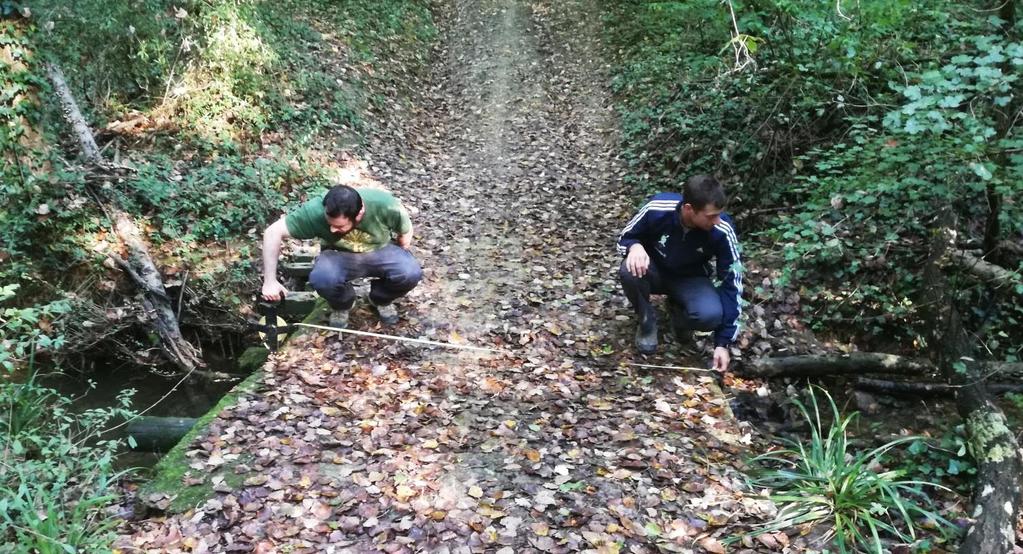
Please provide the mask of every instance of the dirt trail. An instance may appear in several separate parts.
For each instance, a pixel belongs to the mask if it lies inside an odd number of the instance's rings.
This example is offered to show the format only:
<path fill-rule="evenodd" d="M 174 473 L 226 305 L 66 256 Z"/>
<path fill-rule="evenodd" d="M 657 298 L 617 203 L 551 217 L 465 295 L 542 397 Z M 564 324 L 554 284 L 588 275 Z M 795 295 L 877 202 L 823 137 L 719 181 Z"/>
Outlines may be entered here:
<path fill-rule="evenodd" d="M 633 323 L 616 282 L 615 234 L 634 209 L 616 160 L 614 124 L 600 50 L 599 14 L 592 3 L 580 1 L 457 0 L 449 17 L 446 43 L 434 80 L 416 114 L 400 123 L 403 142 L 377 136 L 369 154 L 373 172 L 411 208 L 426 279 L 401 306 L 404 319 L 392 333 L 510 349 L 511 354 L 487 356 L 320 335 L 300 337 L 269 365 L 263 388 L 227 411 L 192 451 L 195 471 L 216 475 L 226 452 L 242 458 L 247 480 L 183 517 L 140 523 L 131 542 L 152 545 L 173 531 L 202 538 L 214 552 L 236 544 L 263 552 L 470 551 L 689 551 L 761 506 L 741 493 L 740 477 L 731 464 L 739 462 L 750 434 L 727 418 L 727 405 L 709 376 L 637 371 L 622 362 L 680 363 L 675 355 L 636 360 L 631 347 Z M 352 316 L 355 328 L 374 329 L 376 319 L 363 307 Z"/>

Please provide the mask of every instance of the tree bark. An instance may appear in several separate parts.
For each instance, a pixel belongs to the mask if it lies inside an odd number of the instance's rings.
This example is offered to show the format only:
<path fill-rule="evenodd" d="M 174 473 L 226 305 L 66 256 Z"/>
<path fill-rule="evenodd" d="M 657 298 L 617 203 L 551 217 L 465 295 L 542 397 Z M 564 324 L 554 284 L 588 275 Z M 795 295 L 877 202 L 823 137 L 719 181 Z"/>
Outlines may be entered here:
<path fill-rule="evenodd" d="M 95 141 L 92 133 L 67 85 L 62 71 L 55 63 L 45 62 L 44 70 L 58 98 L 65 120 L 70 126 L 79 145 L 82 156 L 90 163 L 98 165 L 102 162 L 100 151 Z"/>
<path fill-rule="evenodd" d="M 167 357 L 182 370 L 191 371 L 204 365 L 195 348 L 183 338 L 171 301 L 165 290 L 162 278 L 152 259 L 136 225 L 124 212 L 118 211 L 115 216 L 115 231 L 129 252 L 129 258 L 125 262 L 126 270 L 143 292 L 143 305 L 147 319 L 154 327 L 161 339 L 160 346 Z"/>
<path fill-rule="evenodd" d="M 986 197 L 989 210 L 985 224 L 984 247 L 985 253 L 991 256 L 995 263 L 1004 263 L 1002 254 L 997 248 L 1001 234 L 1000 216 L 1002 209 L 1003 199 L 990 181 L 986 187 Z M 1001 110 L 995 107 L 995 140 L 1000 141 L 1008 136 L 1014 121 L 1016 110 L 1019 106 L 1019 95 L 1013 95 L 1017 97 Z M 998 0 L 999 18 L 1003 20 L 1002 29 L 1007 35 L 1011 35 L 1015 27 L 1016 11 L 1016 0 Z M 998 165 L 1004 167 L 1008 162 L 1008 155 L 1004 151 L 997 154 L 995 160 Z M 1002 65 L 1001 69 L 1007 75 L 1011 74 L 1012 69 L 1010 60 L 1006 60 Z"/>
<path fill-rule="evenodd" d="M 137 226 L 129 215 L 119 208 L 109 210 L 96 198 L 111 220 L 116 234 L 124 246 L 127 253 L 127 260 L 116 260 L 143 292 L 144 321 L 150 323 L 160 338 L 161 349 L 172 363 L 184 372 L 193 372 L 204 365 L 196 349 L 183 338 L 171 301 L 166 293 L 162 277 L 150 255 Z M 103 161 L 90 128 L 81 113 L 59 67 L 52 63 L 46 63 L 44 69 L 59 99 L 65 120 L 72 130 L 83 156 L 90 164 L 101 166 Z"/>
<path fill-rule="evenodd" d="M 832 375 L 852 375 L 875 374 L 904 375 L 927 375 L 939 373 L 937 369 L 929 360 L 912 358 L 883 353 L 856 352 L 847 354 L 804 355 L 776 358 L 763 358 L 735 364 L 735 372 L 740 376 L 769 378 L 776 377 L 820 377 Z M 1001 377 L 1010 376 L 1023 377 L 1023 363 L 995 362 L 979 362 L 978 366 L 982 368 L 984 376 L 988 378 L 997 375 Z"/>
<path fill-rule="evenodd" d="M 997 248 L 1002 251 L 1010 253 L 1019 256 L 1023 256 L 1023 245 L 1007 240 L 1003 240 L 998 243 Z"/>
<path fill-rule="evenodd" d="M 958 411 L 966 424 L 970 451 L 977 464 L 977 476 L 973 497 L 973 523 L 968 529 L 959 549 L 962 554 L 990 553 L 995 554 L 1012 552 L 1014 547 L 1015 527 L 1019 513 L 1021 491 L 1019 481 L 1023 467 L 1015 434 L 1009 429 L 1005 416 L 989 397 L 980 369 L 971 356 L 972 344 L 963 327 L 948 281 L 941 268 L 943 262 L 955 247 L 951 211 L 945 210 L 931 246 L 931 253 L 924 270 L 925 305 L 929 307 L 933 324 L 930 337 L 937 365 L 950 385 L 954 385 Z"/>
<path fill-rule="evenodd" d="M 847 354 L 805 355 L 777 358 L 764 358 L 753 360 L 737 366 L 737 372 L 741 375 L 760 377 L 777 377 L 781 376 L 802 377 L 818 377 L 826 375 L 858 375 L 866 373 L 917 375 L 935 371 L 934 366 L 926 361 L 888 354 L 856 352 Z"/>
<path fill-rule="evenodd" d="M 872 392 L 897 395 L 930 396 L 950 396 L 956 392 L 957 388 L 946 383 L 932 382 L 903 382 L 866 378 L 858 378 L 855 384 L 856 389 Z M 986 387 L 989 392 L 994 394 L 1015 393 L 1023 392 L 1023 384 L 1001 383 L 987 383 Z"/>
<path fill-rule="evenodd" d="M 1012 286 L 1020 283 L 1020 276 L 1015 272 L 1009 270 L 999 265 L 989 262 L 963 250 L 953 250 L 949 252 L 949 256 L 959 268 L 985 281 L 988 281 L 1000 286 Z"/>

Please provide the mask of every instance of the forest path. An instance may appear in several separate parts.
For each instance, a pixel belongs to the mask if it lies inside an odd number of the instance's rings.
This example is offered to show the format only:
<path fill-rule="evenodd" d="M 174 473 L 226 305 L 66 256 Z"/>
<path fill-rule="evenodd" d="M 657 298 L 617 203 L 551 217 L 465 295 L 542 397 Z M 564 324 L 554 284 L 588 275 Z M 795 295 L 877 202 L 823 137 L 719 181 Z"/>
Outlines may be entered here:
<path fill-rule="evenodd" d="M 664 354 L 643 359 L 632 350 L 633 320 L 617 284 L 616 234 L 635 209 L 616 160 L 616 137 L 601 48 L 600 11 L 587 1 L 455 0 L 427 101 L 369 143 L 369 169 L 411 210 L 417 237 L 413 251 L 423 262 L 426 278 L 400 305 L 403 322 L 385 332 L 506 349 L 510 354 L 489 355 L 414 346 L 381 340 L 311 334 L 296 338 L 268 364 L 264 386 L 224 412 L 192 452 L 194 470 L 217 474 L 226 454 L 244 459 L 245 482 L 231 487 L 223 483 L 219 497 L 183 516 L 140 523 L 131 542 L 149 546 L 173 535 L 197 537 L 211 551 L 250 548 L 258 552 L 566 551 L 632 552 L 717 550 L 715 536 L 760 506 L 744 495 L 736 468 L 751 437 L 728 416 L 727 403 L 709 374 L 641 370 L 622 362 L 689 365 L 667 344 Z M 356 329 L 379 331 L 372 312 L 360 305 L 351 322 Z"/>

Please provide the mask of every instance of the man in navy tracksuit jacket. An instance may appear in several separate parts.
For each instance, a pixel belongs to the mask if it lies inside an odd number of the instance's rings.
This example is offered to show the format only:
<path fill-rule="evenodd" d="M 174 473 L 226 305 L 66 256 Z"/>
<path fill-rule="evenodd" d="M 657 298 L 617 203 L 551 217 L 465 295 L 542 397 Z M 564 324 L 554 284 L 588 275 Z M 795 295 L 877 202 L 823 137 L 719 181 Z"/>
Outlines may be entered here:
<path fill-rule="evenodd" d="M 624 228 L 618 240 L 618 250 L 625 258 L 619 271 L 623 288 L 639 319 L 636 337 L 637 349 L 643 354 L 655 353 L 657 345 L 657 315 L 650 301 L 650 294 L 668 294 L 672 306 L 674 325 L 681 334 L 693 330 L 714 331 L 714 368 L 720 371 L 727 370 L 730 357 L 728 347 L 738 336 L 738 319 L 741 309 L 742 273 L 737 236 L 730 216 L 722 212 L 726 199 L 722 186 L 711 176 L 694 176 L 685 183 L 682 193 L 661 193 L 652 197 Z M 715 272 L 720 283 L 716 288 L 710 278 Z M 716 272 L 709 262 L 714 258 Z"/>

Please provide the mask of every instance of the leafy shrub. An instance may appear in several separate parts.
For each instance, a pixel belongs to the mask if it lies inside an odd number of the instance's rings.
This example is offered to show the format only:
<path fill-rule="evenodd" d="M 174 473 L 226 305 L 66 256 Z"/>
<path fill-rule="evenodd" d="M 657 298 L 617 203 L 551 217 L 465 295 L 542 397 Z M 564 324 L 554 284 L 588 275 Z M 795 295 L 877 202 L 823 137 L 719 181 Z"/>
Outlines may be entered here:
<path fill-rule="evenodd" d="M 932 483 L 902 479 L 906 470 L 880 470 L 883 457 L 897 447 L 916 441 L 914 436 L 894 440 L 867 452 L 854 452 L 850 450 L 846 430 L 858 414 L 841 416 L 832 398 L 823 388 L 811 387 L 808 405 L 797 399 L 791 400 L 810 428 L 808 443 L 784 439 L 786 446 L 756 457 L 751 462 L 750 486 L 755 489 L 770 489 L 769 499 L 782 505 L 774 520 L 756 530 L 756 534 L 773 532 L 801 524 L 814 523 L 827 526 L 826 540 L 832 540 L 841 553 L 861 550 L 880 554 L 883 550 L 881 535 L 889 535 L 901 541 L 910 542 L 917 538 L 917 527 L 922 519 L 951 529 L 951 524 L 936 513 L 922 507 L 928 500 L 922 486 L 940 487 Z M 826 396 L 828 404 L 823 418 L 815 390 Z"/>
<path fill-rule="evenodd" d="M 950 486 L 965 496 L 971 495 L 973 482 L 972 478 L 976 473 L 977 469 L 974 461 L 968 452 L 967 441 L 964 435 L 965 430 L 961 424 L 936 439 L 919 439 L 911 443 L 905 450 L 899 464 L 906 474 L 915 479 L 928 480 L 937 479 Z"/>
<path fill-rule="evenodd" d="M 351 75 L 337 61 L 346 56 L 359 61 L 378 61 L 377 53 L 426 51 L 419 43 L 431 40 L 435 33 L 427 6 L 419 0 L 390 0 L 378 2 L 223 0 L 171 3 L 161 0 L 145 0 L 113 6 L 101 0 L 85 0 L 71 4 L 57 0 L 39 0 L 35 9 L 38 19 L 53 24 L 46 50 L 63 62 L 76 90 L 82 90 L 96 122 L 102 124 L 135 109 L 168 119 L 194 142 L 208 144 L 245 143 L 267 132 L 291 131 L 297 138 L 357 127 L 366 100 L 360 89 L 364 75 Z"/>
<path fill-rule="evenodd" d="M 1004 156 L 1018 146 L 1018 137 L 997 138 L 995 106 L 1009 102 L 1010 89 L 1023 73 L 1023 45 L 990 36 L 961 37 L 957 54 L 933 69 L 906 73 L 907 84 L 891 84 L 898 98 L 884 116 L 864 116 L 852 125 L 844 141 L 812 151 L 798 159 L 807 169 L 799 174 L 789 194 L 801 207 L 798 213 L 780 215 L 776 226 L 764 234 L 784 247 L 785 277 L 800 282 L 818 282 L 810 296 L 815 305 L 817 326 L 853 320 L 878 336 L 894 328 L 905 338 L 919 316 L 912 301 L 920 287 L 916 270 L 927 255 L 934 215 L 947 207 L 957 213 L 965 238 L 989 217 L 985 197 L 987 187 L 1009 199 L 1022 190 L 1023 160 Z M 1008 201 L 999 215 L 1003 229 L 1011 235 L 1023 234 L 1023 207 Z M 1012 329 L 1020 314 L 1008 303 L 986 323 L 994 323 L 989 333 Z M 992 98 L 993 104 L 975 105 L 979 98 Z M 1012 349 L 994 353 L 1005 355 Z"/>
<path fill-rule="evenodd" d="M 5 545 L 5 552 L 30 554 L 109 551 L 115 535 L 113 531 L 117 521 L 106 513 L 118 498 L 116 483 L 121 474 L 113 469 L 113 459 L 122 441 L 102 439 L 103 432 L 115 418 L 129 417 L 130 391 L 121 395 L 119 407 L 75 413 L 72 409 L 72 401 L 54 391 L 40 387 L 31 379 L 25 384 L 0 383 L 0 409 L 7 424 L 0 432 L 0 539 Z"/>
<path fill-rule="evenodd" d="M 70 308 L 69 302 L 63 299 L 43 304 L 31 305 L 27 307 L 3 307 L 4 302 L 12 298 L 19 287 L 15 284 L 0 285 L 0 368 L 10 372 L 30 359 L 36 349 L 59 350 L 65 340 L 53 322 L 54 318 L 67 312 Z"/>
<path fill-rule="evenodd" d="M 140 166 L 138 172 L 118 186 L 116 192 L 122 205 L 132 212 L 149 216 L 154 228 L 149 238 L 158 243 L 174 239 L 187 243 L 223 240 L 243 235 L 255 226 L 260 226 L 274 213 L 283 209 L 289 199 L 287 194 L 325 185 L 325 176 L 314 173 L 315 168 L 300 173 L 287 163 L 264 158 L 243 162 L 235 157 L 225 156 L 199 163 L 182 163 L 160 156 L 153 156 L 147 164 Z"/>
<path fill-rule="evenodd" d="M 6 108 L 0 122 L 0 189 L 0 288 L 0 369 L 9 372 L 26 362 L 35 349 L 52 350 L 59 349 L 63 341 L 58 318 L 69 310 L 69 304 L 61 295 L 51 293 L 53 287 L 40 287 L 36 264 L 32 257 L 44 257 L 46 250 L 31 248 L 32 243 L 46 234 L 51 208 L 57 204 L 61 191 L 51 183 L 57 174 L 46 135 L 40 131 L 43 113 L 35 95 L 44 80 L 34 69 L 36 59 L 31 47 L 36 30 L 22 19 L 0 19 L 0 104 Z"/>
<path fill-rule="evenodd" d="M 740 220 L 765 247 L 759 254 L 778 260 L 786 272 L 779 284 L 799 289 L 806 321 L 818 330 L 855 332 L 859 339 L 893 339 L 908 344 L 921 337 L 916 300 L 920 287 L 917 269 L 925 258 L 934 213 L 951 204 L 961 223 L 961 236 L 975 242 L 987 216 L 986 193 L 993 192 L 1005 199 L 1000 216 L 1004 239 L 1023 237 L 1023 211 L 1017 199 L 1023 177 L 1019 124 L 997 137 L 998 121 L 1018 112 L 1018 85 L 1023 63 L 1019 48 L 1020 22 L 1011 30 L 993 14 L 977 18 L 977 5 L 944 1 L 929 4 L 875 0 L 839 5 L 802 0 L 733 1 L 740 31 L 756 38 L 756 68 L 732 73 L 728 44 L 733 32 L 727 6 L 715 1 L 666 2 L 620 0 L 610 4 L 610 40 L 618 54 L 614 83 L 624 136 L 624 157 L 629 169 L 626 179 L 644 193 L 677 188 L 687 175 L 712 172 L 727 180 Z M 994 357 L 1013 359 L 1019 355 L 1009 345 L 1019 342 L 1023 310 L 1000 291 L 964 284 L 961 302 Z M 765 206 L 772 217 L 741 217 Z"/>
<path fill-rule="evenodd" d="M 611 41 L 619 54 L 613 88 L 619 95 L 626 160 L 632 169 L 628 178 L 645 191 L 678 188 L 681 178 L 696 173 L 714 173 L 734 181 L 733 190 L 740 198 L 758 205 L 782 201 L 793 158 L 817 143 L 844 132 L 843 116 L 862 113 L 860 106 L 876 105 L 878 91 L 920 52 L 917 46 L 949 35 L 948 20 L 961 9 L 946 5 L 924 10 L 911 3 L 876 0 L 857 3 L 848 14 L 839 14 L 832 5 L 806 0 L 772 0 L 750 4 L 735 1 L 740 31 L 756 39 L 757 70 L 731 74 L 730 43 L 732 30 L 728 7 L 717 1 L 671 2 L 620 0 L 612 4 L 609 15 Z"/>

